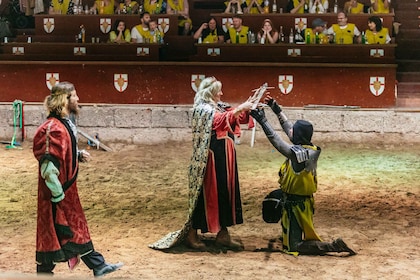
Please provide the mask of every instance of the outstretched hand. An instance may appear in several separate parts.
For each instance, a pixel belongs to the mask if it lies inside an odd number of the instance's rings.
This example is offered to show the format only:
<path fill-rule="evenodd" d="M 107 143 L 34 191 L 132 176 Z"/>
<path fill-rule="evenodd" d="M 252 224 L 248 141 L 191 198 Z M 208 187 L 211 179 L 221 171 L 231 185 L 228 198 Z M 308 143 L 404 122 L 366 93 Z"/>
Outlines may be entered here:
<path fill-rule="evenodd" d="M 250 114 L 259 124 L 263 123 L 267 121 L 264 110 L 260 108 L 256 108 L 256 109 L 251 110 Z"/>
<path fill-rule="evenodd" d="M 269 106 L 276 115 L 281 114 L 279 113 L 283 110 L 281 108 L 273 97 L 267 93 L 266 97 L 264 98 L 264 102 Z"/>

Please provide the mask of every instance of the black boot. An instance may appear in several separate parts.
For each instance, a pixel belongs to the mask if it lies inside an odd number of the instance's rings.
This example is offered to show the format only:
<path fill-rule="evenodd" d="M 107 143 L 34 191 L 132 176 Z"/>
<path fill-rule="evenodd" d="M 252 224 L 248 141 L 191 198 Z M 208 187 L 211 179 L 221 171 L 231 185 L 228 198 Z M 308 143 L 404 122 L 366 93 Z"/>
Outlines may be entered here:
<path fill-rule="evenodd" d="M 356 255 L 357 253 L 348 247 L 346 243 L 340 238 L 337 239 L 332 242 L 332 244 L 336 252 L 348 252 L 349 254 L 349 256 Z"/>

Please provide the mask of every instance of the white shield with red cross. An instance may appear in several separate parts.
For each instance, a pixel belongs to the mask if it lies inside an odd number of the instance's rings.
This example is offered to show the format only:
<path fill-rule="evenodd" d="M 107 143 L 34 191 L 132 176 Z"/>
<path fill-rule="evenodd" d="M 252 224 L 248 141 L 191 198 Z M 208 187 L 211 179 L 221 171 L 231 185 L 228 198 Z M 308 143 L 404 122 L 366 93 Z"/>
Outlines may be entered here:
<path fill-rule="evenodd" d="M 383 77 L 370 77 L 370 87 L 369 85 L 370 90 L 373 95 L 378 96 L 382 94 L 385 88 L 385 78 Z"/>
<path fill-rule="evenodd" d="M 48 89 L 51 90 L 53 86 L 59 83 L 59 73 L 46 73 L 46 84 Z"/>
<path fill-rule="evenodd" d="M 307 28 L 307 18 L 295 18 L 295 29 L 303 30 Z"/>
<path fill-rule="evenodd" d="M 194 91 L 197 92 L 199 86 L 202 81 L 204 80 L 205 76 L 206 75 L 200 74 L 192 74 L 191 77 L 191 86 Z"/>
<path fill-rule="evenodd" d="M 25 52 L 24 47 L 13 47 L 12 50 L 13 55 L 24 55 Z"/>
<path fill-rule="evenodd" d="M 111 30 L 112 25 L 111 24 L 111 18 L 100 18 L 100 30 L 105 34 L 109 33 Z"/>
<path fill-rule="evenodd" d="M 231 18 L 222 18 L 222 27 L 224 31 L 224 32 L 228 32 L 228 30 L 231 26 L 233 22 L 233 19 Z"/>
<path fill-rule="evenodd" d="M 114 87 L 118 90 L 116 91 L 122 92 L 126 90 L 128 86 L 128 74 L 114 74 Z"/>
<path fill-rule="evenodd" d="M 279 80 L 278 85 L 280 90 L 282 94 L 288 94 L 292 91 L 293 87 L 293 75 L 279 75 Z"/>
<path fill-rule="evenodd" d="M 158 18 L 158 27 L 161 32 L 166 33 L 168 32 L 170 26 L 170 22 L 169 18 Z"/>
<path fill-rule="evenodd" d="M 55 27 L 55 23 L 54 18 L 45 18 L 43 19 L 44 31 L 47 33 L 51 33 L 53 32 Z"/>

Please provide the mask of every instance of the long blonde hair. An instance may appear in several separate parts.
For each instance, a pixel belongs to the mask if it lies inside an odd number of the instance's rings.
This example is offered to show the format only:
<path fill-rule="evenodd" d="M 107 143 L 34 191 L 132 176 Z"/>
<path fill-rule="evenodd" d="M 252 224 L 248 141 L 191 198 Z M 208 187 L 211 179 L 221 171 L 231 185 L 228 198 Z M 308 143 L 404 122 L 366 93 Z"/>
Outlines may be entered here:
<path fill-rule="evenodd" d="M 223 84 L 214 77 L 208 77 L 204 79 L 203 79 L 200 84 L 196 94 L 194 98 L 194 107 L 199 105 L 203 103 L 212 104 L 215 108 L 217 105 L 215 101 L 214 102 L 214 97 L 220 92 Z"/>
<path fill-rule="evenodd" d="M 73 84 L 69 82 L 62 82 L 53 86 L 51 90 L 51 94 L 46 97 L 44 101 L 44 105 L 48 116 L 55 115 L 61 117 L 67 116 L 69 114 L 68 109 L 68 105 L 69 99 L 71 92 L 75 90 L 75 88 Z"/>

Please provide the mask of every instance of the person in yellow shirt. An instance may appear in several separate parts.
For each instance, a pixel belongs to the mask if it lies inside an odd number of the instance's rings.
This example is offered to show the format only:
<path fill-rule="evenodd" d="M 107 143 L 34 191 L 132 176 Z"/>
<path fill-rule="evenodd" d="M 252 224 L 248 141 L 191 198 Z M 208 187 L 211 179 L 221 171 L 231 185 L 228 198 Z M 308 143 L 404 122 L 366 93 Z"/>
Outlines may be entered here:
<path fill-rule="evenodd" d="M 199 38 L 201 38 L 201 42 L 204 43 L 223 43 L 224 41 L 224 32 L 217 24 L 216 20 L 213 16 L 208 22 L 204 22 L 197 31 L 193 34 L 194 39 L 199 40 Z"/>
<path fill-rule="evenodd" d="M 329 43 L 329 39 L 326 33 L 325 33 L 327 22 L 326 22 L 319 18 L 317 18 L 312 21 L 312 28 L 306 28 L 304 32 L 304 37 L 306 45 L 307 44 L 327 44 Z"/>
<path fill-rule="evenodd" d="M 389 13 L 390 11 L 390 6 L 391 0 L 371 0 L 371 12 L 374 14 L 382 14 Z"/>
<path fill-rule="evenodd" d="M 191 34 L 192 26 L 192 22 L 189 16 L 189 7 L 188 0 L 167 0 L 167 4 L 166 11 L 167 14 L 177 14 L 178 16 L 178 26 L 179 30 L 178 34 L 181 35 L 187 35 Z"/>
<path fill-rule="evenodd" d="M 360 36 L 361 34 L 356 25 L 352 23 L 348 23 L 348 19 L 345 13 L 340 11 L 337 15 L 337 24 L 333 24 L 327 31 L 327 34 L 332 38 L 334 38 L 334 43 L 339 44 L 353 44 L 355 41 L 355 37 L 357 42 L 361 41 L 360 40 Z"/>
<path fill-rule="evenodd" d="M 51 0 L 50 3 L 49 10 L 49 14 L 65 14 L 69 15 L 74 14 L 73 7 L 74 9 L 74 2 L 71 0 Z"/>
<path fill-rule="evenodd" d="M 162 0 L 144 0 L 143 4 L 144 6 L 144 11 L 146 11 L 150 13 L 151 14 L 157 14 L 166 13 L 167 5 L 166 1 Z"/>
<path fill-rule="evenodd" d="M 382 21 L 379 17 L 375 16 L 373 16 L 368 19 L 368 25 L 369 29 L 365 31 L 366 40 L 366 44 L 387 44 L 391 42 L 391 38 L 390 38 L 388 29 L 382 26 Z"/>
<path fill-rule="evenodd" d="M 243 12 L 246 7 L 246 3 L 242 3 L 242 0 L 229 0 L 224 3 L 226 7 L 224 13 L 239 14 L 243 14 Z"/>
<path fill-rule="evenodd" d="M 302 14 L 305 12 L 304 9 L 306 3 L 309 12 L 309 1 L 307 0 L 289 0 L 287 5 L 286 10 L 288 13 L 295 14 Z"/>
<path fill-rule="evenodd" d="M 114 0 L 96 0 L 90 10 L 92 11 L 90 12 L 101 14 L 114 14 L 114 11 L 117 7 Z"/>
<path fill-rule="evenodd" d="M 228 43 L 237 44 L 247 44 L 248 42 L 248 36 L 249 27 L 247 26 L 242 25 L 242 19 L 240 16 L 236 15 L 232 17 L 232 26 L 228 29 L 226 42 Z"/>
<path fill-rule="evenodd" d="M 246 6 L 246 10 L 245 8 L 246 13 L 251 14 L 260 14 L 264 13 L 264 4 L 263 0 L 246 0 L 245 2 Z"/>
<path fill-rule="evenodd" d="M 109 41 L 113 43 L 130 43 L 131 41 L 131 37 L 130 30 L 126 28 L 126 24 L 123 20 L 117 19 L 112 30 L 109 35 Z"/>
<path fill-rule="evenodd" d="M 356 0 L 352 0 L 345 2 L 343 11 L 348 14 L 357 14 L 364 13 L 364 5 Z"/>
<path fill-rule="evenodd" d="M 125 0 L 121 3 L 120 3 L 117 9 L 117 12 L 123 14 L 137 14 L 139 10 L 139 4 L 135 1 L 129 0 Z"/>

